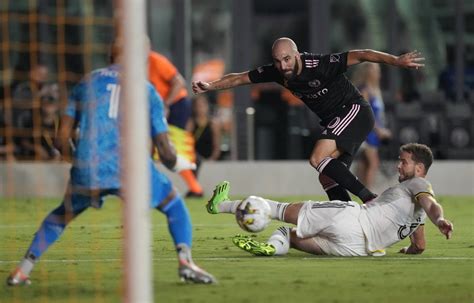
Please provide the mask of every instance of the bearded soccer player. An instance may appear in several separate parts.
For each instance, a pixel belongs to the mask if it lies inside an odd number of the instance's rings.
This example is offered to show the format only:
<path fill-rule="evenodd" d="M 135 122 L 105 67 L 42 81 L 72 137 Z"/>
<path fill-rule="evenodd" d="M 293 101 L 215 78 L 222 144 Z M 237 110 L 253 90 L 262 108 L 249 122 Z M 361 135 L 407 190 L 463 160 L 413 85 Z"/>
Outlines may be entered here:
<path fill-rule="evenodd" d="M 214 90 L 226 89 L 247 84 L 267 82 L 276 82 L 288 89 L 297 97 L 303 101 L 311 110 L 321 118 L 321 124 L 324 128 L 317 139 L 309 160 L 311 165 L 319 172 L 319 180 L 330 200 L 350 201 L 350 197 L 346 190 L 357 196 L 364 202 L 369 201 L 377 196 L 371 192 L 349 171 L 353 158 L 360 146 L 374 126 L 374 120 L 373 113 L 369 105 L 344 74 L 348 67 L 365 61 L 381 63 L 407 68 L 419 68 L 425 66 L 419 62 L 424 60 L 417 51 L 397 56 L 373 50 L 352 50 L 347 52 L 322 55 L 310 53 L 300 53 L 295 43 L 290 38 L 278 38 L 273 45 L 272 50 L 273 64 L 261 66 L 254 70 L 238 73 L 227 74 L 220 79 L 210 82 L 197 81 L 192 83 L 193 90 L 196 94 Z"/>
<path fill-rule="evenodd" d="M 50 246 L 57 241 L 69 223 L 90 207 L 102 208 L 104 197 L 110 195 L 121 196 L 120 167 L 120 117 L 119 113 L 120 99 L 120 65 L 114 64 L 108 67 L 96 70 L 82 80 L 73 90 L 69 98 L 67 107 L 61 119 L 57 145 L 64 156 L 69 141 L 75 132 L 75 127 L 79 128 L 79 136 L 73 156 L 73 162 L 70 172 L 70 180 L 63 201 L 43 221 L 23 259 L 7 279 L 7 284 L 11 286 L 30 284 L 30 274 L 35 265 Z M 179 261 L 178 274 L 182 280 L 194 283 L 215 283 L 214 277 L 197 266 L 191 258 L 192 228 L 189 213 L 183 200 L 173 187 L 169 179 L 155 167 L 150 156 L 149 162 L 151 191 L 150 206 L 167 216 L 168 227 L 175 245 Z M 168 127 L 164 113 L 163 102 L 151 84 L 147 83 L 147 89 L 149 108 L 150 135 L 163 163 L 168 169 L 177 172 L 187 169 L 192 169 L 196 166 L 186 159 L 176 155 L 174 148 L 169 144 Z M 117 58 L 120 40 L 116 40 L 112 49 L 112 60 Z"/>
<path fill-rule="evenodd" d="M 430 182 L 425 178 L 433 160 L 432 152 L 426 145 L 411 143 L 400 147 L 398 170 L 400 183 L 385 190 L 380 196 L 366 204 L 361 205 L 353 201 L 334 201 L 320 202 L 310 201 L 292 204 L 266 200 L 270 206 L 272 219 L 294 224 L 294 228 L 284 226 L 277 229 L 266 242 L 258 242 L 251 237 L 238 235 L 232 240 L 236 246 L 253 254 L 266 256 L 287 254 L 290 248 L 318 255 L 351 256 L 379 256 L 385 254 L 385 249 L 409 236 L 411 244 L 401 249 L 400 253 L 411 254 L 421 254 L 425 249 L 424 223 L 427 216 L 443 235 L 448 239 L 452 236 L 453 224 L 444 218 L 442 206 L 436 201 Z M 228 197 L 229 183 L 225 181 L 217 186 L 213 196 L 207 204 L 208 213 L 235 213 L 240 200 L 231 201 Z M 256 198 L 252 196 L 246 199 Z"/>

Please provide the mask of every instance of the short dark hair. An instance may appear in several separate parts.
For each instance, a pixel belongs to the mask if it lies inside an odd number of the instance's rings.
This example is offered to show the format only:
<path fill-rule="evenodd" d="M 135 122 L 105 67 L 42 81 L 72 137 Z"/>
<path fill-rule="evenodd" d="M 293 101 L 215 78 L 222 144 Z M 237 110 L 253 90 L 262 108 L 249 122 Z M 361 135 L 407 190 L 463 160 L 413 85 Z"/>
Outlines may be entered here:
<path fill-rule="evenodd" d="M 430 167 L 433 162 L 433 155 L 431 150 L 427 145 L 416 143 L 407 143 L 409 144 L 402 145 L 400 148 L 400 152 L 406 152 L 411 154 L 412 158 L 415 163 L 421 163 L 424 165 L 426 173 L 427 173 Z"/>

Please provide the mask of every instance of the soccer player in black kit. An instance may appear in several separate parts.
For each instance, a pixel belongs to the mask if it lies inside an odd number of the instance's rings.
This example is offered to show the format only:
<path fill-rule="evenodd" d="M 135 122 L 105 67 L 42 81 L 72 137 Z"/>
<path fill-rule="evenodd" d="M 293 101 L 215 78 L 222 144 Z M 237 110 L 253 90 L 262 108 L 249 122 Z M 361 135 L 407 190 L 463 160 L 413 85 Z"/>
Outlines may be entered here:
<path fill-rule="evenodd" d="M 349 168 L 355 154 L 360 146 L 374 126 L 374 118 L 371 108 L 351 82 L 345 77 L 344 73 L 348 67 L 365 61 L 388 64 L 394 66 L 417 69 L 425 65 L 419 62 L 424 60 L 417 51 L 397 56 L 368 49 L 362 50 L 352 50 L 347 52 L 324 55 L 309 53 L 300 53 L 294 41 L 286 37 L 275 40 L 272 49 L 273 63 L 259 67 L 254 70 L 238 73 L 227 74 L 220 79 L 210 82 L 197 81 L 192 83 L 193 92 L 197 94 L 213 90 L 226 89 L 246 84 L 268 82 L 276 82 L 288 89 L 297 97 L 303 101 L 311 110 L 321 118 L 321 124 L 324 128 L 317 139 L 309 160 L 311 165 L 320 173 L 319 179 L 330 200 L 350 201 L 350 197 L 346 190 L 356 195 L 365 203 L 377 196 L 370 191 L 350 172 Z"/>

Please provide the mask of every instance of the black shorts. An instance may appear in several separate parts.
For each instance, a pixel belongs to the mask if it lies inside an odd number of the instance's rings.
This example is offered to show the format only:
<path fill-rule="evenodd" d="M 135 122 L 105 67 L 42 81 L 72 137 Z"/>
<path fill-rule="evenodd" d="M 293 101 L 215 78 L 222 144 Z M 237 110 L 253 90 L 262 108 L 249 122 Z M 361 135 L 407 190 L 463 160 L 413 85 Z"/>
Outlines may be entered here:
<path fill-rule="evenodd" d="M 323 130 L 318 137 L 318 140 L 323 139 L 330 139 L 335 140 L 338 148 L 344 151 L 345 154 L 349 154 L 352 158 L 355 155 L 361 144 L 365 141 L 367 136 L 374 127 L 374 117 L 373 112 L 369 104 L 365 101 L 360 101 L 342 106 L 331 121 L 325 125 Z"/>

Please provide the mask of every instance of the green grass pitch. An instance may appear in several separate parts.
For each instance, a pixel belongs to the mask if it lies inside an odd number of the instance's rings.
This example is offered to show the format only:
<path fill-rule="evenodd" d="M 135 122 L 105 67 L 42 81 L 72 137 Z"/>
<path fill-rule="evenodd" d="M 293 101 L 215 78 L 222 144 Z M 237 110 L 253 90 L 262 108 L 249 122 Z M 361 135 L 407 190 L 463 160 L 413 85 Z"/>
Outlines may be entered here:
<path fill-rule="evenodd" d="M 427 250 L 420 256 L 399 255 L 397 251 L 408 244 L 408 239 L 387 250 L 386 257 L 342 258 L 313 256 L 293 250 L 285 257 L 254 257 L 233 246 L 231 237 L 241 232 L 232 215 L 210 215 L 205 212 L 203 199 L 187 200 L 194 226 L 194 240 L 193 255 L 196 263 L 215 275 L 220 283 L 216 285 L 185 285 L 178 280 L 176 257 L 164 216 L 156 211 L 152 214 L 153 228 L 153 245 L 154 297 L 156 302 L 383 302 L 474 302 L 474 197 L 438 197 L 445 210 L 445 214 L 454 224 L 453 238 L 447 242 L 430 222 L 426 223 L 427 239 Z M 43 217 L 58 204 L 58 200 L 18 200 L 1 199 L 0 204 L 0 280 L 0 302 L 120 302 L 122 293 L 122 251 L 121 204 L 115 199 L 108 199 L 102 210 L 89 210 L 72 223 L 59 241 L 47 251 L 32 273 L 32 286 L 20 288 L 7 288 L 3 281 L 23 255 Z M 259 240 L 265 240 L 280 223 L 276 222 L 257 236 Z M 291 201 L 298 201 L 303 197 L 292 197 Z"/>

